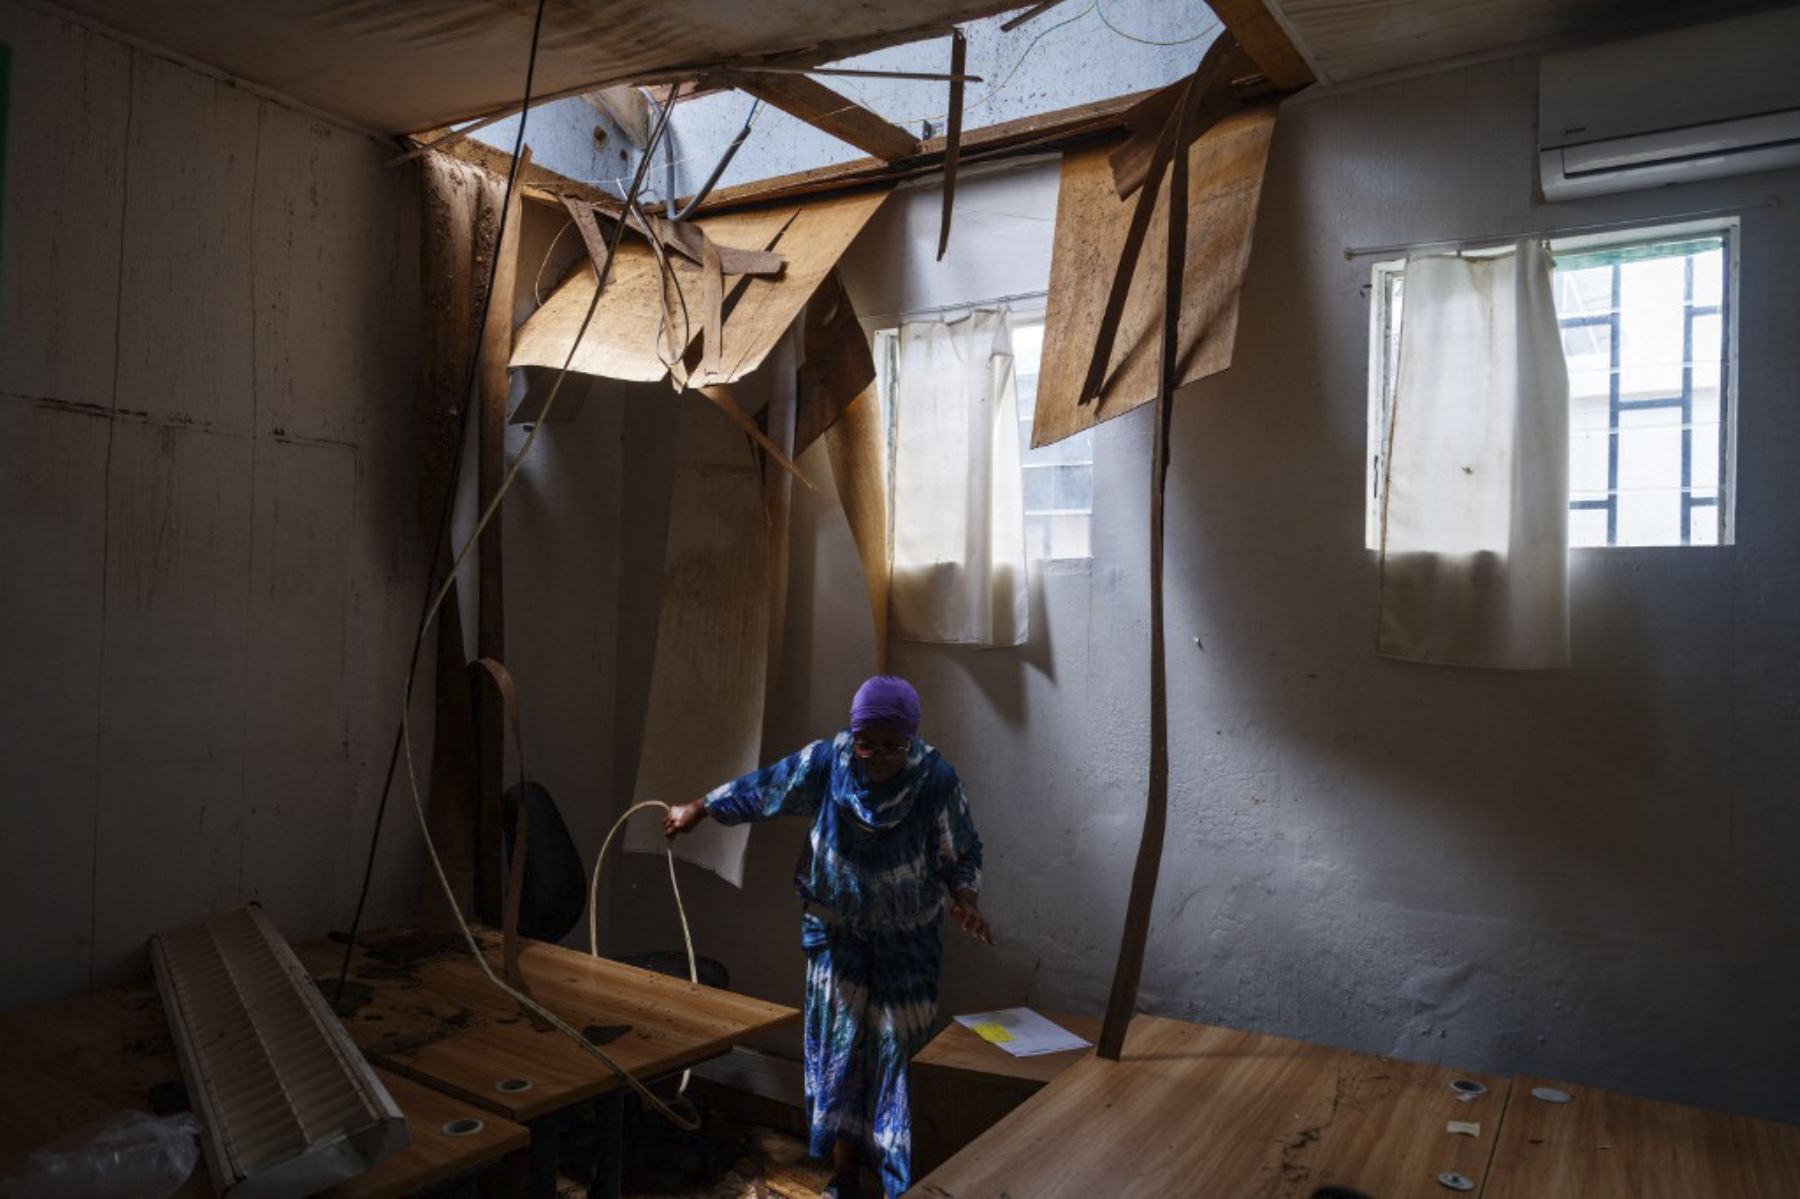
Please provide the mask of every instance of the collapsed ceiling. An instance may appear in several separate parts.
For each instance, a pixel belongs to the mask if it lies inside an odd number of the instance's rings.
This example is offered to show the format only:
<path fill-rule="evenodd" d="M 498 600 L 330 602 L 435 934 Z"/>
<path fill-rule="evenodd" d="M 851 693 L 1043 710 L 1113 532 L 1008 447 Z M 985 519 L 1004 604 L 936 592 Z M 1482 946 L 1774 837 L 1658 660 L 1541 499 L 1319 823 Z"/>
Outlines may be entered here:
<path fill-rule="evenodd" d="M 527 0 L 113 0 L 65 0 L 65 7 L 120 31 L 370 129 L 399 134 L 434 128 L 516 104 L 521 96 L 536 4 Z M 785 57 L 810 65 L 887 44 L 947 31 L 952 24 L 1018 7 L 1016 0 L 760 0 L 752 6 L 737 0 L 548 0 L 533 92 L 542 96 L 605 84 L 654 81 L 683 74 L 684 68 Z"/>

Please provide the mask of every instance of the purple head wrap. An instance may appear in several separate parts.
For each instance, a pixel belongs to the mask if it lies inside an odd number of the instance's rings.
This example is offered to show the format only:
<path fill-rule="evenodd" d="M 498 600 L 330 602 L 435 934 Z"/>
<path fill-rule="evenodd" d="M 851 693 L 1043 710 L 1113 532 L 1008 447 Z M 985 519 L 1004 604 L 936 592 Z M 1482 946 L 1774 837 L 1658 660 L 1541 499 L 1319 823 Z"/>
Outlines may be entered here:
<path fill-rule="evenodd" d="M 857 691 L 851 706 L 851 730 L 857 733 L 873 722 L 889 722 L 910 736 L 917 734 L 921 720 L 921 708 L 918 694 L 911 684 L 898 676 L 878 675 L 866 680 Z"/>

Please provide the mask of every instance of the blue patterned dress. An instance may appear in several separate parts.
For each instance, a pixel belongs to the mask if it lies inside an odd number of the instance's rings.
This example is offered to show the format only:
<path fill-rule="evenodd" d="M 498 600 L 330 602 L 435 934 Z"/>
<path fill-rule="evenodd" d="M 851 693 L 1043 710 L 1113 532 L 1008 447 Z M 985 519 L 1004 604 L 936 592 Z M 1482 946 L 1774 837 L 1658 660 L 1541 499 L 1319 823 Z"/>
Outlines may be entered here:
<path fill-rule="evenodd" d="M 961 783 L 952 767 L 930 745 L 913 737 L 904 766 L 892 780 L 871 786 L 854 754 L 851 734 L 846 731 L 714 790 L 704 798 L 710 816 L 727 825 L 788 815 L 814 818 L 794 879 L 803 903 L 802 943 L 807 959 L 805 1014 L 805 1081 L 812 1154 L 828 1158 L 837 1139 L 852 1139 L 878 1168 L 888 1194 L 899 1195 L 909 1187 L 911 1128 L 907 1083 L 907 1062 L 929 1041 L 935 1016 L 941 952 L 940 922 L 953 890 L 980 888 L 981 849 Z"/>

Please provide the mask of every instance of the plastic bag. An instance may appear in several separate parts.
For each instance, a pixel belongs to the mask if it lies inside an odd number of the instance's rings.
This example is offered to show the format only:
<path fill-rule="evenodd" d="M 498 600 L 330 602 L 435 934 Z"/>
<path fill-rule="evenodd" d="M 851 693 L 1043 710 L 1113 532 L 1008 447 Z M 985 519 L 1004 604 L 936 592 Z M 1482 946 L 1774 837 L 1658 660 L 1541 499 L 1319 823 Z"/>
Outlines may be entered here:
<path fill-rule="evenodd" d="M 200 1156 L 198 1120 L 188 1112 L 159 1118 L 139 1111 L 125 1111 L 70 1133 L 31 1153 L 17 1173 L 0 1181 L 0 1199 L 169 1199 L 187 1182 Z"/>

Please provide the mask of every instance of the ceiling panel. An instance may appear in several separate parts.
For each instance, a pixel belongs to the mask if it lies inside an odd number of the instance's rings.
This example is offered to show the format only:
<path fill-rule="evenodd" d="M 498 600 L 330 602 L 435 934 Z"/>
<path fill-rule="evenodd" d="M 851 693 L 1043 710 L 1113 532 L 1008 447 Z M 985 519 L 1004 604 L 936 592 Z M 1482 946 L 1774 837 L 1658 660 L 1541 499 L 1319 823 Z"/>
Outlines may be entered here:
<path fill-rule="evenodd" d="M 362 125 L 387 132 L 414 132 L 490 111 L 520 98 L 535 6 L 530 0 L 61 0 L 66 8 L 136 37 Z M 928 29 L 1017 7 L 1020 0 L 692 0 L 548 0 L 534 92 L 546 94 L 591 84 L 634 81 L 676 68 L 733 58 L 825 51 L 816 61 L 840 57 L 831 47 L 908 31 Z"/>
<path fill-rule="evenodd" d="M 1694 23 L 1777 5 L 1787 0 L 1264 0 L 1286 26 L 1323 82 L 1338 83 L 1396 70 L 1566 38 L 1601 39 L 1677 24 Z"/>

